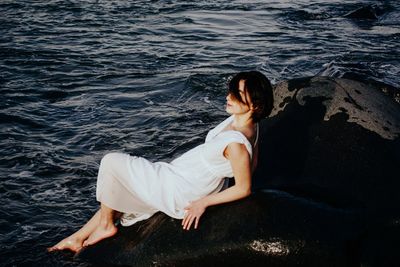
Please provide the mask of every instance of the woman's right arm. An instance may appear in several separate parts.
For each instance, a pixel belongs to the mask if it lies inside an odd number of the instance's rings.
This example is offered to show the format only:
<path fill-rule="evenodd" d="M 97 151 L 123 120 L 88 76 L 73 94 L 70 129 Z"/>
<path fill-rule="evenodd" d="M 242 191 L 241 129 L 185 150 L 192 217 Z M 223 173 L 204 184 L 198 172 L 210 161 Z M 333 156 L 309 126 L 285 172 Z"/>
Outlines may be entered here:
<path fill-rule="evenodd" d="M 245 146 L 239 143 L 231 143 L 226 148 L 223 155 L 230 161 L 235 179 L 235 185 L 227 189 L 215 194 L 208 195 L 198 200 L 191 202 L 189 206 L 186 207 L 186 213 L 182 223 L 184 229 L 188 230 L 193 222 L 195 222 L 194 228 L 197 228 L 200 217 L 208 206 L 216 205 L 233 201 L 249 196 L 251 193 L 251 162 L 249 154 Z"/>

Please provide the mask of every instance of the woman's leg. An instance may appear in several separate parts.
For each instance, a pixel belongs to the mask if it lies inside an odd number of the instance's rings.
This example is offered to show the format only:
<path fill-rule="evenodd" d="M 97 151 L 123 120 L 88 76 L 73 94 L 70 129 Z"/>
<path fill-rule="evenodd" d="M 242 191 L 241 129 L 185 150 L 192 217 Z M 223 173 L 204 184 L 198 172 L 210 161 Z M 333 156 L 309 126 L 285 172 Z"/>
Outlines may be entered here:
<path fill-rule="evenodd" d="M 48 248 L 49 253 L 50 252 L 58 250 L 70 250 L 75 252 L 79 251 L 82 247 L 84 242 L 97 227 L 100 222 L 100 220 L 101 214 L 99 209 L 90 220 L 80 229 L 76 232 L 70 236 L 64 239 L 52 247 Z"/>
<path fill-rule="evenodd" d="M 83 245 L 91 245 L 103 239 L 113 235 L 118 231 L 114 224 L 114 220 L 122 214 L 101 203 L 100 210 L 79 230 L 70 236 L 64 239 L 54 246 L 48 249 L 50 251 L 68 249 L 76 252 L 81 249 Z M 126 155 L 118 153 L 109 153 L 102 159 L 99 170 L 97 189 L 97 200 L 103 203 L 103 197 L 105 197 L 106 203 L 112 203 L 115 205 L 122 205 L 126 201 L 117 198 L 121 197 L 121 188 L 124 189 L 123 185 L 120 185 L 116 177 L 123 176 L 127 179 L 129 179 L 128 171 L 125 169 Z M 118 194 L 110 194 L 111 190 L 117 190 Z M 116 189 L 120 188 L 119 191 Z"/>
<path fill-rule="evenodd" d="M 83 246 L 93 245 L 94 244 L 104 239 L 112 236 L 116 234 L 118 229 L 117 228 L 114 223 L 115 215 L 118 215 L 119 213 L 112 209 L 101 203 L 100 214 L 100 215 L 99 221 L 96 227 L 90 234 L 86 240 L 84 241 Z"/>

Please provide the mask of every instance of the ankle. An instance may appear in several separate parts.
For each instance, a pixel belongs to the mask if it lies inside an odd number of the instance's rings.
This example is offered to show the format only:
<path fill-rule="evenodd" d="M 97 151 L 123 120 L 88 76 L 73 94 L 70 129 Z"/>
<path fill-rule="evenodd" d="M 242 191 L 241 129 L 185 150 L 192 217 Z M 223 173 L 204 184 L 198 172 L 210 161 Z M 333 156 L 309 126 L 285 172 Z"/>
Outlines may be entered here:
<path fill-rule="evenodd" d="M 115 226 L 113 222 L 109 220 L 101 220 L 100 223 L 100 227 L 107 229 L 114 228 Z"/>
<path fill-rule="evenodd" d="M 70 240 L 78 242 L 82 241 L 82 243 L 85 239 L 85 237 L 78 234 L 74 234 L 76 235 L 72 235 L 69 237 L 67 238 Z"/>

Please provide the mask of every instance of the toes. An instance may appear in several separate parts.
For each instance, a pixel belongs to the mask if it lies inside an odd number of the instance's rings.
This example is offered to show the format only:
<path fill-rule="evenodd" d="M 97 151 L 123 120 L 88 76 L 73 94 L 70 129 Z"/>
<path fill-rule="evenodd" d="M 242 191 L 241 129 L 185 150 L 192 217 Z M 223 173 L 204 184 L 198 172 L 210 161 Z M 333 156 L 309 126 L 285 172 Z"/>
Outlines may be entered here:
<path fill-rule="evenodd" d="M 61 248 L 57 246 L 52 246 L 54 247 L 47 248 L 48 253 L 49 252 L 52 252 L 56 251 L 61 250 Z"/>

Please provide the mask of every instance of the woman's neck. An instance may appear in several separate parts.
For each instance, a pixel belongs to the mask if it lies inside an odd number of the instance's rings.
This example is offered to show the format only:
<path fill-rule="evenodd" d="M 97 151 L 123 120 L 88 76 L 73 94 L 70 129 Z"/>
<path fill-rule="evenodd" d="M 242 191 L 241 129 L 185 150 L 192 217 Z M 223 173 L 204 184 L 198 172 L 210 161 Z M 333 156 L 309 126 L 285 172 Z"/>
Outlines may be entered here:
<path fill-rule="evenodd" d="M 246 114 L 242 115 L 235 114 L 232 123 L 232 127 L 233 127 L 238 130 L 250 127 L 250 128 L 254 126 L 254 123 L 251 117 Z"/>

